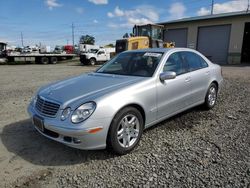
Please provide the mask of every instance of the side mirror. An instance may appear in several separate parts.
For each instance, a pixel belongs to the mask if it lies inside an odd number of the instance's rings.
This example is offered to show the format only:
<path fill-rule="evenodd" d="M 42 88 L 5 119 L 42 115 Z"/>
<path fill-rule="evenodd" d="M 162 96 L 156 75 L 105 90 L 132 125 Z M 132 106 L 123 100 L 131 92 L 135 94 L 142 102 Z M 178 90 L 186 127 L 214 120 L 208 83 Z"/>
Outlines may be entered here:
<path fill-rule="evenodd" d="M 176 78 L 176 73 L 172 71 L 168 71 L 161 73 L 159 77 L 161 81 L 163 81 Z"/>

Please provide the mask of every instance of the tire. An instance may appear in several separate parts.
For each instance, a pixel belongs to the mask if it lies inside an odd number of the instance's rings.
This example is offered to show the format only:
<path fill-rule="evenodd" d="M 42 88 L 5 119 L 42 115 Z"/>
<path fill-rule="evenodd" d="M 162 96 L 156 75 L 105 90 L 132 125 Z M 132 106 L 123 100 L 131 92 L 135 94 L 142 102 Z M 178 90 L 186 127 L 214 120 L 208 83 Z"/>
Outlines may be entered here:
<path fill-rule="evenodd" d="M 212 109 L 215 105 L 217 101 L 217 96 L 218 88 L 216 84 L 215 83 L 211 83 L 208 89 L 205 99 L 204 106 L 207 110 Z"/>
<path fill-rule="evenodd" d="M 92 58 L 91 58 L 89 62 L 90 64 L 90 65 L 94 66 L 96 63 L 96 59 Z"/>
<path fill-rule="evenodd" d="M 143 132 L 144 124 L 143 118 L 141 114 L 136 108 L 132 107 L 127 107 L 118 112 L 112 121 L 109 131 L 107 139 L 107 147 L 113 152 L 119 155 L 123 155 L 128 153 L 130 152 L 138 145 Z"/>
<path fill-rule="evenodd" d="M 47 57 L 43 57 L 40 59 L 40 63 L 43 64 L 48 64 L 49 63 L 49 59 Z"/>
<path fill-rule="evenodd" d="M 56 64 L 58 60 L 57 57 L 51 57 L 50 60 L 51 65 L 52 64 Z"/>

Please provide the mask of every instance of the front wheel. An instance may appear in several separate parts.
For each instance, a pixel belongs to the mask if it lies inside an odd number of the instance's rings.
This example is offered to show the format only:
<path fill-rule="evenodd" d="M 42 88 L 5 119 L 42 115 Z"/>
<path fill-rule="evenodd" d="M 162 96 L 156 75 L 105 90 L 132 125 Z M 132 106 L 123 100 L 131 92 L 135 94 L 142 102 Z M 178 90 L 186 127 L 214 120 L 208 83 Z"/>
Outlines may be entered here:
<path fill-rule="evenodd" d="M 141 114 L 136 108 L 130 107 L 128 107 L 123 109 L 116 115 L 111 124 L 107 140 L 107 146 L 114 152 L 120 155 L 123 155 L 128 153 L 134 149 L 138 144 L 142 135 L 143 129 L 143 119 Z"/>
<path fill-rule="evenodd" d="M 217 95 L 218 89 L 215 83 L 212 83 L 209 87 L 208 91 L 207 92 L 204 104 L 204 107 L 209 110 L 210 109 L 212 109 L 215 105 L 217 101 Z"/>
<path fill-rule="evenodd" d="M 96 60 L 93 58 L 91 58 L 90 61 L 90 65 L 94 66 L 96 64 Z"/>

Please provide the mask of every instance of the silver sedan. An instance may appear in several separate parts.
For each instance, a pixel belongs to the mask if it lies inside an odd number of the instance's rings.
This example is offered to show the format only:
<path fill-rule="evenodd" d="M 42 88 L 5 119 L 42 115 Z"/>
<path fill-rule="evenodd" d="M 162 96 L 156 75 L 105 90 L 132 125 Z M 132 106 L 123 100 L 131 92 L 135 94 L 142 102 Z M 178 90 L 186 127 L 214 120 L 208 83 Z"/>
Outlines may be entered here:
<path fill-rule="evenodd" d="M 50 84 L 39 89 L 28 107 L 28 111 L 37 130 L 43 135 L 49 138 L 75 148 L 84 149 L 103 149 L 107 147 L 119 154 L 126 154 L 135 148 L 138 144 L 143 132 L 143 130 L 181 112 L 198 105 L 202 105 L 209 110 L 215 106 L 218 92 L 221 86 L 223 80 L 220 66 L 212 63 L 208 59 L 198 52 L 194 50 L 183 48 L 161 49 L 149 49 L 130 51 L 121 53 L 94 72 Z"/>

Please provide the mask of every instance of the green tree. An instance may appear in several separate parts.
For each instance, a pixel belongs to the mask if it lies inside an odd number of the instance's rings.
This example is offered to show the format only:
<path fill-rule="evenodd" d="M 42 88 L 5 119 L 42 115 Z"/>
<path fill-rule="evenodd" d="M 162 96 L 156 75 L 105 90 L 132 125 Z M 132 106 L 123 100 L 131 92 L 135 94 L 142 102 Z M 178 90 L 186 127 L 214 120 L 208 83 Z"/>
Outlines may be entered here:
<path fill-rule="evenodd" d="M 94 45 L 95 43 L 95 37 L 94 37 L 90 35 L 82 35 L 80 38 L 80 42 L 78 43 L 83 44 L 89 44 Z"/>
<path fill-rule="evenodd" d="M 115 45 L 111 43 L 104 46 L 106 48 L 111 48 L 115 47 Z"/>

